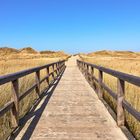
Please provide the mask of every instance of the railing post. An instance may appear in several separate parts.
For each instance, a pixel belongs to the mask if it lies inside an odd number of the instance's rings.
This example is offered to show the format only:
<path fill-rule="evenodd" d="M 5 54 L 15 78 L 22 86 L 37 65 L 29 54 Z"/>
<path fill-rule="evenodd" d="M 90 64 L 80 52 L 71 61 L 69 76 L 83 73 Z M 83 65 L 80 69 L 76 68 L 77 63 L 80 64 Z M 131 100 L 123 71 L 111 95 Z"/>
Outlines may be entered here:
<path fill-rule="evenodd" d="M 82 62 L 80 62 L 80 69 L 82 73 L 83 68 L 82 65 L 83 67 Z"/>
<path fill-rule="evenodd" d="M 63 69 L 64 69 L 66 65 L 65 61 L 63 62 L 64 64 L 63 65 Z"/>
<path fill-rule="evenodd" d="M 78 61 L 77 61 L 79 69 L 81 70 L 81 63 Z"/>
<path fill-rule="evenodd" d="M 88 68 L 86 67 L 88 67 L 86 63 L 85 66 L 85 75 L 87 80 L 87 72 Z"/>
<path fill-rule="evenodd" d="M 63 63 L 63 71 L 66 65 L 65 60 Z"/>
<path fill-rule="evenodd" d="M 63 69 L 65 69 L 66 63 L 64 60 L 64 64 Z"/>
<path fill-rule="evenodd" d="M 62 72 L 65 64 L 66 63 L 62 62 L 62 68 L 61 72 Z"/>
<path fill-rule="evenodd" d="M 50 83 L 49 82 L 49 65 L 46 69 L 47 74 L 48 78 L 47 76 L 46 80 L 48 84 L 48 87 Z"/>
<path fill-rule="evenodd" d="M 89 74 L 89 65 L 87 65 L 87 78 L 89 82 L 89 77 L 90 79 Z"/>
<path fill-rule="evenodd" d="M 12 108 L 11 113 L 11 117 L 12 127 L 14 128 L 18 126 L 19 120 L 19 82 L 17 78 L 16 80 L 12 81 L 12 86 L 11 84 L 12 88 L 12 97 L 13 95 L 12 99 L 14 102 L 14 106 Z"/>
<path fill-rule="evenodd" d="M 95 86 L 94 79 L 92 76 L 94 76 L 94 69 L 95 68 L 91 67 L 91 76 L 92 82 L 91 83 L 93 87 L 94 91 L 95 90 Z"/>
<path fill-rule="evenodd" d="M 56 69 L 57 77 L 59 74 L 58 67 L 58 63 L 56 63 Z"/>
<path fill-rule="evenodd" d="M 61 73 L 62 66 L 62 62 L 60 62 L 59 67 L 59 72 Z"/>
<path fill-rule="evenodd" d="M 124 81 L 118 78 L 117 81 L 117 122 L 118 126 L 124 126 L 125 122 L 124 112 L 123 103 L 124 96 L 125 92 L 125 85 Z"/>
<path fill-rule="evenodd" d="M 94 69 L 95 68 L 91 67 L 91 74 L 93 77 L 94 73 Z"/>
<path fill-rule="evenodd" d="M 84 74 L 86 77 L 86 64 L 84 62 Z"/>
<path fill-rule="evenodd" d="M 80 67 L 81 69 L 80 69 L 82 73 L 82 63 L 80 61 L 79 64 L 80 62 Z"/>
<path fill-rule="evenodd" d="M 58 62 L 58 72 L 60 75 L 60 62 Z"/>
<path fill-rule="evenodd" d="M 55 69 L 54 68 L 54 64 L 52 65 L 53 73 L 52 72 L 53 81 L 55 78 L 54 73 Z"/>
<path fill-rule="evenodd" d="M 58 69 L 60 75 L 60 61 L 58 64 Z"/>
<path fill-rule="evenodd" d="M 84 63 L 82 61 L 82 72 L 84 75 Z"/>
<path fill-rule="evenodd" d="M 40 71 L 36 71 L 36 81 L 37 87 L 36 88 L 36 92 L 38 95 L 39 97 L 40 95 Z"/>
<path fill-rule="evenodd" d="M 78 66 L 80 71 L 81 71 L 81 64 L 78 60 L 77 62 Z"/>
<path fill-rule="evenodd" d="M 85 70 L 84 66 L 85 66 L 83 62 L 83 73 L 84 75 L 84 70 Z"/>
<path fill-rule="evenodd" d="M 87 65 L 87 72 L 89 72 L 89 65 Z"/>
<path fill-rule="evenodd" d="M 100 99 L 104 98 L 103 97 L 103 89 L 101 85 L 101 84 L 103 80 L 103 73 L 100 69 L 99 71 L 99 87 L 98 94 Z"/>
<path fill-rule="evenodd" d="M 80 70 L 80 64 L 77 59 L 77 65 Z"/>

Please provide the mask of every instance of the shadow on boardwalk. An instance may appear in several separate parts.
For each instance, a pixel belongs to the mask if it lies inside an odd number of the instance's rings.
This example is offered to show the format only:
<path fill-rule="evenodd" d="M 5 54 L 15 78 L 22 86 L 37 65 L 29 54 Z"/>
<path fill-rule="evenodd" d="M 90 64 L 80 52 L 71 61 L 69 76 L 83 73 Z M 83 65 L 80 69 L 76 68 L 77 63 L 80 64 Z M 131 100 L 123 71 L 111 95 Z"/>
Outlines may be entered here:
<path fill-rule="evenodd" d="M 16 130 L 11 139 L 22 140 L 26 140 L 30 139 L 39 140 L 53 139 L 60 140 L 65 139 L 69 140 L 73 139 L 78 140 L 92 140 L 90 139 L 99 140 L 127 140 L 127 139 L 110 115 L 107 110 L 97 96 L 84 77 L 80 72 L 76 64 L 76 57 L 71 57 L 68 62 L 66 70 L 60 83 L 58 84 L 60 78 L 51 86 L 47 92 L 45 92 L 41 99 L 36 103 L 36 107 L 21 121 L 21 126 Z"/>
<path fill-rule="evenodd" d="M 40 98 L 41 99 L 38 99 L 33 107 L 29 113 L 27 113 L 27 115 L 22 118 L 19 123 L 19 127 L 12 133 L 9 139 L 10 140 L 15 140 L 18 135 L 22 130 L 27 122 L 31 119 L 32 119 L 31 122 L 30 122 L 28 127 L 23 135 L 22 134 L 21 140 L 26 140 L 30 139 L 33 133 L 35 128 L 39 121 L 42 114 L 50 99 L 53 93 L 53 91 L 54 91 L 62 76 L 64 72 L 51 84 L 50 84 L 49 88 L 43 93 L 42 94 Z M 39 107 L 36 111 L 36 109 L 41 102 L 43 99 L 43 103 Z"/>

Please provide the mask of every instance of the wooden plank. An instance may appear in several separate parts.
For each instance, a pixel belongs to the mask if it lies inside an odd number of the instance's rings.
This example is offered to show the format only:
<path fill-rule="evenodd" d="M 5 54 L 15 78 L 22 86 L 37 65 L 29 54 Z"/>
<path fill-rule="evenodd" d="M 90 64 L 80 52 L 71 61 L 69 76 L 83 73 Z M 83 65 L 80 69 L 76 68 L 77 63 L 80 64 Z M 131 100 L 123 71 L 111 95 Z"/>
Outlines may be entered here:
<path fill-rule="evenodd" d="M 62 64 L 63 63 L 59 63 L 59 72 L 61 72 Z"/>
<path fill-rule="evenodd" d="M 36 88 L 36 92 L 38 95 L 39 97 L 40 95 L 40 71 L 37 71 L 36 74 L 36 84 L 37 84 Z"/>
<path fill-rule="evenodd" d="M 60 61 L 58 64 L 58 73 L 60 73 Z"/>
<path fill-rule="evenodd" d="M 130 104 L 126 101 L 124 99 L 123 103 L 123 107 L 133 116 L 139 121 L 140 121 L 140 112 L 139 112 L 130 105 L 132 104 Z"/>
<path fill-rule="evenodd" d="M 122 105 L 123 101 L 125 92 L 125 84 L 123 80 L 119 79 L 117 81 L 117 122 L 118 126 L 124 126 L 125 120 L 124 112 L 123 103 Z"/>
<path fill-rule="evenodd" d="M 16 80 L 12 81 L 11 87 L 12 89 L 12 100 L 14 103 L 14 104 L 11 111 L 11 119 L 12 127 L 14 128 L 18 126 L 19 120 L 19 82 L 17 78 Z"/>
<path fill-rule="evenodd" d="M 81 71 L 83 71 L 83 63 L 80 63 Z"/>
<path fill-rule="evenodd" d="M 49 80 L 49 67 L 47 67 L 46 70 L 47 75 L 46 80 L 46 81 L 48 84 L 48 86 L 50 81 Z"/>
<path fill-rule="evenodd" d="M 87 65 L 87 73 L 90 73 L 90 67 L 91 66 Z M 90 75 L 87 75 L 87 78 L 89 82 L 90 80 Z"/>
<path fill-rule="evenodd" d="M 52 66 L 53 72 L 52 73 L 53 81 L 55 78 L 54 73 L 55 69 L 53 64 Z"/>
<path fill-rule="evenodd" d="M 84 74 L 84 63 L 82 63 L 82 71 Z"/>
<path fill-rule="evenodd" d="M 101 100 L 103 97 L 103 89 L 101 85 L 101 84 L 103 80 L 103 72 L 99 70 L 98 73 L 99 71 L 98 75 L 99 73 L 99 80 L 98 78 L 99 84 L 98 95 Z"/>
<path fill-rule="evenodd" d="M 37 84 L 34 85 L 29 89 L 22 94 L 19 98 L 19 102 L 20 101 L 33 91 L 37 86 Z"/>
<path fill-rule="evenodd" d="M 56 71 L 57 69 L 56 73 L 58 77 L 59 74 L 58 67 L 58 62 L 56 65 Z"/>
<path fill-rule="evenodd" d="M 94 69 L 91 65 L 91 78 L 93 89 L 96 90 L 94 78 L 93 79 L 94 73 Z"/>
<path fill-rule="evenodd" d="M 113 92 L 107 85 L 104 85 L 106 84 L 102 82 L 101 85 L 112 97 L 116 100 L 117 100 L 117 93 Z"/>
<path fill-rule="evenodd" d="M 5 104 L 3 108 L 0 109 L 0 117 L 4 115 L 6 113 L 13 107 L 14 103 L 13 101 L 9 101 L 9 102 Z"/>

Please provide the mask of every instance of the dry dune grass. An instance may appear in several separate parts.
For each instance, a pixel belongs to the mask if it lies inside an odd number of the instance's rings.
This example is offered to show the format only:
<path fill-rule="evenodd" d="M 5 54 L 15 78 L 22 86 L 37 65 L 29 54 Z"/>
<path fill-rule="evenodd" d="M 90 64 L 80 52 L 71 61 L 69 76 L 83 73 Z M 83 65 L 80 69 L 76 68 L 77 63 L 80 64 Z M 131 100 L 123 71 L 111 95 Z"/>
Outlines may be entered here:
<path fill-rule="evenodd" d="M 59 53 L 59 57 L 55 57 L 57 56 L 51 58 L 45 57 L 46 55 L 41 56 L 40 54 L 34 52 L 34 50 L 30 49 L 24 49 L 20 50 L 20 52 L 14 49 L 13 49 L 3 48 L 5 49 L 0 49 L 1 58 L 0 61 L 0 76 L 3 75 L 16 72 L 22 70 L 38 66 L 42 66 L 43 65 L 61 60 L 66 58 L 67 55 L 63 55 L 61 57 Z M 20 107 L 20 118 L 24 116 L 29 110 L 38 96 L 34 89 L 34 91 L 22 100 L 19 105 Z M 0 118 L 0 127 L 1 125 L 0 132 L 0 139 L 4 139 L 9 135 L 12 130 L 10 122 L 10 112 L 9 112 L 4 115 L 4 116 Z M 9 83 L 5 84 L 0 86 L 0 108 L 9 101 L 11 100 L 12 93 L 11 88 L 11 84 Z M 35 82 L 35 73 L 34 73 L 32 74 L 31 74 L 19 79 L 19 86 L 20 94 L 21 94 L 31 87 Z M 48 85 L 46 81 L 44 81 L 41 85 L 41 91 L 43 91 Z M 47 75 L 46 70 L 41 70 L 41 78 L 43 78 Z M 52 68 L 50 68 L 50 71 L 52 71 Z M 52 78 L 53 77 L 50 77 L 50 81 Z M 29 51 L 28 53 L 26 52 Z M 30 53 L 33 52 L 35 53 Z"/>
<path fill-rule="evenodd" d="M 38 59 L 42 58 L 40 59 L 45 58 L 56 58 L 60 57 L 62 59 L 68 57 L 69 55 L 62 51 L 40 51 L 40 52 L 33 49 L 34 48 L 29 47 L 18 50 L 13 48 L 3 47 L 4 48 L 0 48 L 0 60 L 6 60 L 4 61 L 11 59 L 9 60 L 14 59 L 31 59 L 38 58 Z"/>
<path fill-rule="evenodd" d="M 99 56 L 114 57 L 130 57 L 134 58 L 139 57 L 140 59 L 140 53 L 138 53 L 130 51 L 108 51 L 105 50 L 101 51 L 93 52 L 86 55 L 91 57 L 95 56 Z"/>
<path fill-rule="evenodd" d="M 126 56 L 127 52 L 125 52 L 125 56 L 121 57 L 120 56 L 118 57 L 118 52 L 116 52 L 117 55 L 111 56 L 110 55 L 106 56 L 102 55 L 103 51 L 101 54 L 98 52 L 98 55 L 94 55 L 97 53 L 93 53 L 95 54 L 91 56 L 91 53 L 89 57 L 89 55 L 81 55 L 81 57 L 84 61 L 96 64 L 96 65 L 100 65 L 105 67 L 123 72 L 138 76 L 140 76 L 140 56 L 137 52 L 136 54 L 132 53 L 134 56 L 138 55 L 136 56 L 138 57 L 132 57 L 129 52 Z M 125 95 L 125 99 L 138 111 L 140 111 L 140 87 L 135 86 L 131 84 L 126 83 L 126 87 L 125 88 L 126 90 Z M 140 139 L 140 121 L 139 123 L 136 119 L 126 112 L 126 118 L 127 124 L 132 133 L 134 134 L 137 139 Z M 117 79 L 114 77 L 107 74 L 104 74 L 104 78 L 103 78 L 106 85 L 108 85 L 112 90 L 116 92 L 117 90 Z M 116 104 L 114 100 L 108 93 L 104 91 L 104 97 L 105 99 L 114 110 L 116 109 Z M 95 70 L 95 76 L 98 77 L 98 72 L 99 71 Z M 113 52 L 114 54 L 115 54 L 115 52 Z M 98 87 L 97 83 L 96 84 Z"/>
<path fill-rule="evenodd" d="M 19 52 L 19 53 L 23 54 L 21 53 L 32 54 L 38 54 L 40 52 L 38 52 L 32 48 L 31 47 L 27 47 L 27 48 L 20 49 Z"/>
<path fill-rule="evenodd" d="M 7 62 L 4 64 L 1 62 L 0 66 L 3 65 L 1 70 L 0 73 L 2 75 L 6 73 L 16 72 L 20 70 L 29 68 L 31 67 L 40 66 L 51 62 L 56 61 L 57 61 L 57 59 L 55 60 L 54 59 L 51 61 L 50 59 L 49 61 L 41 59 L 39 60 L 35 60 L 31 59 L 31 60 L 24 61 L 14 60 Z M 20 103 L 20 118 L 24 116 L 29 110 L 30 109 L 34 102 L 37 98 L 38 97 L 35 91 L 35 89 L 33 92 L 23 99 Z M 12 130 L 11 127 L 10 121 L 9 112 L 7 114 L 0 118 L 0 126 L 1 124 L 0 133 L 0 139 L 3 139 L 7 137 Z M 1 107 L 6 103 L 11 100 L 12 93 L 11 88 L 11 84 L 10 83 L 0 86 L 0 97 L 1 95 L 0 103 L 0 107 Z M 20 94 L 21 94 L 32 86 L 35 82 L 35 73 L 33 74 L 31 74 L 19 79 L 19 84 Z M 48 84 L 47 83 L 45 80 L 41 85 L 41 91 L 46 88 Z M 46 71 L 42 70 L 41 71 L 41 78 L 45 77 L 46 75 Z"/>

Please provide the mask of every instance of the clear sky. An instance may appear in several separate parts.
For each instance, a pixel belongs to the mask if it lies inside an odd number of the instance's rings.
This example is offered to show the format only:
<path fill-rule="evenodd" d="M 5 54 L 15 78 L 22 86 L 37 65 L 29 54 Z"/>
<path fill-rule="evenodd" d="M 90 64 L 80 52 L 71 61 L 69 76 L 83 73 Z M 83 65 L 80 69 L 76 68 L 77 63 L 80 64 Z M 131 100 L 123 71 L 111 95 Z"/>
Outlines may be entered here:
<path fill-rule="evenodd" d="M 109 50 L 125 50 L 140 51 L 140 0 L 0 0 L 0 46 L 8 46 L 16 48 L 20 48 L 30 46 L 38 50 L 63 50 L 67 52 L 73 53 L 82 52 L 87 52 L 106 49 Z"/>

